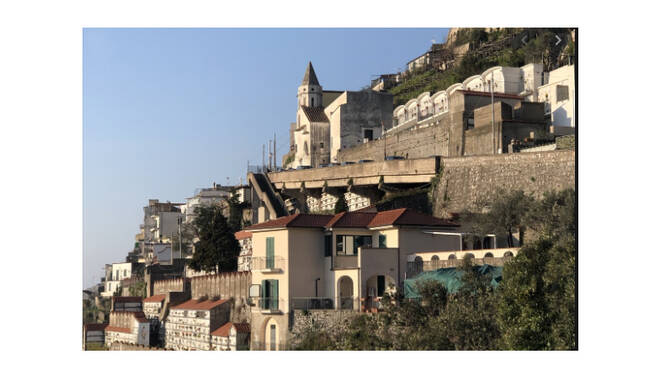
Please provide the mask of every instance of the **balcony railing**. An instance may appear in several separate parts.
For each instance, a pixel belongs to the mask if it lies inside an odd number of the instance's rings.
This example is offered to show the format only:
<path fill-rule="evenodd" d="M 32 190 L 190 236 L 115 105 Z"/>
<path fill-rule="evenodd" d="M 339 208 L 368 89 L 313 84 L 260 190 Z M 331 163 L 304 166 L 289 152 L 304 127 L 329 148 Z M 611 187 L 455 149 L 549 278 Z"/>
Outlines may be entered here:
<path fill-rule="evenodd" d="M 283 257 L 276 256 L 274 257 L 250 257 L 251 269 L 254 271 L 280 271 L 284 269 L 285 261 Z"/>
<path fill-rule="evenodd" d="M 330 310 L 334 309 L 335 304 L 332 298 L 318 297 L 291 297 L 292 309 L 303 310 Z"/>
<path fill-rule="evenodd" d="M 262 313 L 279 313 L 283 311 L 284 307 L 285 300 L 277 298 L 251 298 L 251 301 L 259 308 Z"/>
<path fill-rule="evenodd" d="M 336 269 L 342 269 L 357 268 L 358 266 L 358 257 L 356 256 L 336 256 L 334 257 L 333 258 L 333 268 Z"/>

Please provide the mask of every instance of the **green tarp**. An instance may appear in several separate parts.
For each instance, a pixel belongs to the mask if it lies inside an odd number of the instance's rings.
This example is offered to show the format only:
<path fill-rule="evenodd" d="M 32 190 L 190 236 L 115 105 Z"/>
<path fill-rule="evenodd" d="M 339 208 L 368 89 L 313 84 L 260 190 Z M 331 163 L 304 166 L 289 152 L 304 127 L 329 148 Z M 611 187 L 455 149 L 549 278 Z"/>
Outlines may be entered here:
<path fill-rule="evenodd" d="M 461 279 L 463 273 L 464 272 L 456 268 L 441 268 L 434 271 L 427 271 L 404 281 L 404 294 L 406 298 L 419 298 L 420 296 L 417 291 L 416 283 L 428 280 L 437 280 L 444 284 L 447 288 L 449 293 L 455 293 L 462 284 Z M 484 265 L 480 266 L 474 266 L 474 269 L 482 275 L 491 275 L 491 285 L 496 288 L 502 277 L 502 267 L 498 267 L 489 265 Z"/>

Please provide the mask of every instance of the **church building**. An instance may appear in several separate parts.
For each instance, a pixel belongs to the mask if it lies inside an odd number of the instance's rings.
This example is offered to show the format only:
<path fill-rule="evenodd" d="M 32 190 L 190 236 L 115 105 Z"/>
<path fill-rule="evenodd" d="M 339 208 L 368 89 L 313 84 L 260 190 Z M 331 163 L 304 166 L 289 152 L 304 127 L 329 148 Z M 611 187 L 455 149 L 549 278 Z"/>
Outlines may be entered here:
<path fill-rule="evenodd" d="M 298 105 L 295 124 L 291 126 L 293 139 L 292 150 L 287 156 L 293 155 L 293 161 L 286 165 L 290 167 L 307 166 L 316 167 L 331 163 L 337 163 L 337 154 L 339 150 L 351 147 L 381 137 L 383 128 L 388 129 L 392 127 L 393 96 L 389 94 L 373 91 L 369 89 L 362 91 L 324 91 L 310 62 L 307 67 L 301 84 L 298 88 Z"/>

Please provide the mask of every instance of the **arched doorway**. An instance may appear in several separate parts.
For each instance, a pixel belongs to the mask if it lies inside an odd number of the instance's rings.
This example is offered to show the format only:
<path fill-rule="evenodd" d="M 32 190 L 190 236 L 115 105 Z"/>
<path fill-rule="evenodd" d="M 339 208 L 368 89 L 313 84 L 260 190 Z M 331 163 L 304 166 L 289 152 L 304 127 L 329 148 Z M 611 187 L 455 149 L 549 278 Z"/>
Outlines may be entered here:
<path fill-rule="evenodd" d="M 338 280 L 338 284 L 337 288 L 339 291 L 338 305 L 339 309 L 353 309 L 354 307 L 353 301 L 354 297 L 353 292 L 353 280 L 348 276 L 343 276 Z"/>
<path fill-rule="evenodd" d="M 264 328 L 262 336 L 264 343 L 264 350 L 272 351 L 279 350 L 279 344 L 280 346 L 279 337 L 279 327 L 277 323 L 273 318 L 268 318 L 264 324 Z"/>

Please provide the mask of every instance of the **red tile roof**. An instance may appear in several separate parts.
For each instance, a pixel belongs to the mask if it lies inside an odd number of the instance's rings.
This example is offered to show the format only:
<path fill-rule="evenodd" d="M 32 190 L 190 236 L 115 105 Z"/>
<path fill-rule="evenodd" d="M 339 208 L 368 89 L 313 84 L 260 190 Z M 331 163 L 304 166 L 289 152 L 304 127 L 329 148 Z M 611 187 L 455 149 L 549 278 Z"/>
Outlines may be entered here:
<path fill-rule="evenodd" d="M 120 327 L 112 326 L 107 326 L 105 329 L 105 331 L 110 331 L 127 333 L 131 333 L 131 329 L 129 328 Z"/>
<path fill-rule="evenodd" d="M 250 226 L 246 230 L 253 230 L 292 227 L 341 228 L 343 227 L 350 228 L 368 228 L 392 225 L 437 226 L 444 226 L 455 227 L 459 225 L 451 221 L 438 218 L 429 215 L 423 214 L 407 208 L 403 208 L 387 211 L 377 212 L 343 212 L 333 216 L 329 215 L 297 214 L 278 218 L 273 220 Z"/>
<path fill-rule="evenodd" d="M 252 237 L 252 233 L 242 230 L 243 231 L 239 231 L 234 234 L 236 239 L 240 241 L 240 240 L 247 239 Z"/>
<path fill-rule="evenodd" d="M 154 295 L 150 297 L 144 299 L 143 302 L 161 302 L 166 299 L 166 295 L 164 294 L 160 294 L 158 295 Z"/>
<path fill-rule="evenodd" d="M 329 122 L 327 115 L 325 113 L 323 108 L 319 107 L 315 107 L 301 106 L 305 114 L 310 122 Z"/>
<path fill-rule="evenodd" d="M 354 227 L 363 228 L 368 226 L 368 225 L 373 219 L 377 214 L 373 212 L 341 212 L 333 217 L 326 225 L 325 228 L 356 228 Z"/>
<path fill-rule="evenodd" d="M 205 300 L 201 301 L 197 299 L 191 299 L 183 303 L 170 308 L 171 309 L 196 310 L 210 310 L 226 302 L 226 299 L 212 300 Z"/>
<path fill-rule="evenodd" d="M 248 231 L 253 230 L 288 227 L 301 227 L 324 228 L 325 226 L 333 217 L 332 215 L 325 215 L 303 214 L 297 214 L 281 217 L 276 219 L 256 224 L 243 229 Z"/>
<path fill-rule="evenodd" d="M 448 220 L 444 220 L 436 217 L 424 214 L 405 208 L 401 208 L 401 209 L 379 212 L 368 225 L 368 227 L 375 227 L 393 225 L 425 226 L 444 226 L 455 227 L 459 226 L 458 224 Z"/>
<path fill-rule="evenodd" d="M 488 97 L 492 96 L 490 92 L 473 91 L 467 90 L 458 90 L 461 92 L 465 95 L 469 95 L 480 96 Z M 493 93 L 493 97 L 504 98 L 523 100 L 524 98 L 520 96 L 513 94 L 497 93 Z"/>
<path fill-rule="evenodd" d="M 211 333 L 212 336 L 217 336 L 228 337 L 231 327 L 234 326 L 237 332 L 244 333 L 250 333 L 250 324 L 246 323 L 236 323 L 228 322 L 222 326 Z"/>

